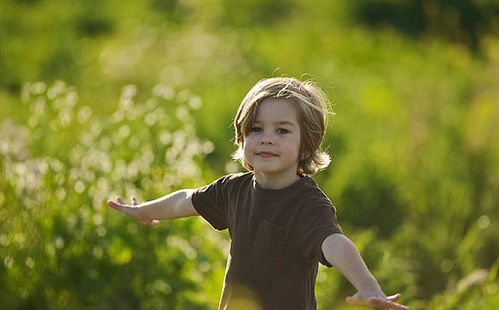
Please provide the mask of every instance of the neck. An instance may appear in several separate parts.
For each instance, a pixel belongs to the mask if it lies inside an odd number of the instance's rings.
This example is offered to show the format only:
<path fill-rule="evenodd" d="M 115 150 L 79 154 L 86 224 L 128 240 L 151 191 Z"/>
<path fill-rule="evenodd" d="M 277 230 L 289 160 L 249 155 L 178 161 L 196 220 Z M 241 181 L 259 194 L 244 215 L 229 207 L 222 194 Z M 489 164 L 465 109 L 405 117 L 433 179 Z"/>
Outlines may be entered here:
<path fill-rule="evenodd" d="M 255 178 L 257 182 L 262 188 L 275 190 L 284 188 L 292 184 L 301 178 L 295 173 L 283 176 L 284 175 L 276 175 L 254 172 Z"/>

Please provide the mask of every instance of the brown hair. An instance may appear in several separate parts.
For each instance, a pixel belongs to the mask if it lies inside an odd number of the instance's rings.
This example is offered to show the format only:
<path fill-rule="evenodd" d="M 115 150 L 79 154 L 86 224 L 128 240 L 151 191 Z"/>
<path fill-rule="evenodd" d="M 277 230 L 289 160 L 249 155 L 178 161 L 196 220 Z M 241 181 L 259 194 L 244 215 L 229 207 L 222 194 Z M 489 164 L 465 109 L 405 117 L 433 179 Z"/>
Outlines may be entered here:
<path fill-rule="evenodd" d="M 268 98 L 279 98 L 288 100 L 297 110 L 298 116 L 298 120 L 301 130 L 301 138 L 299 154 L 298 173 L 308 175 L 310 175 L 328 166 L 330 162 L 330 158 L 328 154 L 321 150 L 320 146 L 325 132 L 328 110 L 328 101 L 322 90 L 313 81 L 300 81 L 294 78 L 289 78 L 282 77 L 278 78 L 270 78 L 261 80 L 246 94 L 239 107 L 234 121 L 235 133 L 235 144 L 239 147 L 233 155 L 234 160 L 239 160 L 244 167 L 250 171 L 254 168 L 245 160 L 243 150 L 244 136 L 248 135 L 251 127 L 255 121 L 256 113 L 259 103 Z"/>

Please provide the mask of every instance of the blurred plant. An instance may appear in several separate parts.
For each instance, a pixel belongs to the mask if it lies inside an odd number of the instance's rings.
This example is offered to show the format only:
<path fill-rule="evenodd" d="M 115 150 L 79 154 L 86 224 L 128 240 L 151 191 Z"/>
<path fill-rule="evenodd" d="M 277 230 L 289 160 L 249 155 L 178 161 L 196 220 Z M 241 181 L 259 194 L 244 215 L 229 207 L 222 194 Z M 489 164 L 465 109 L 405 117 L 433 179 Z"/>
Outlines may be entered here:
<path fill-rule="evenodd" d="M 143 102 L 135 102 L 136 87 L 132 85 L 124 87 L 118 109 L 107 119 L 97 119 L 88 106 L 78 106 L 78 95 L 74 89 L 59 81 L 50 86 L 42 83 L 28 83 L 23 87 L 22 100 L 31 110 L 26 126 L 7 120 L 0 126 L 0 216 L 2 223 L 0 231 L 0 299 L 7 308 L 78 308 L 87 307 L 131 309 L 142 308 L 172 308 L 176 306 L 198 309 L 218 299 L 218 292 L 201 290 L 202 279 L 214 274 L 220 277 L 219 269 L 223 270 L 224 256 L 221 251 L 226 243 L 223 235 L 207 234 L 199 221 L 189 219 L 172 222 L 154 229 L 143 227 L 116 213 L 109 213 L 105 203 L 113 195 L 135 195 L 149 199 L 167 193 L 177 187 L 200 186 L 201 159 L 213 150 L 213 143 L 197 138 L 192 120 L 192 112 L 200 107 L 201 99 L 186 90 L 178 92 L 164 85 L 156 84 L 150 98 Z"/>
<path fill-rule="evenodd" d="M 415 0 L 407 1 L 377 0 L 364 0 L 353 3 L 353 16 L 368 25 L 380 28 L 386 28 L 391 27 L 407 35 L 432 38 L 438 37 L 464 45 L 475 51 L 480 51 L 482 40 L 488 36 L 494 36 L 498 34 L 497 24 L 495 22 L 499 13 L 499 6 L 496 1 L 474 1 L 470 0 L 450 1 L 446 0 L 428 1 Z"/>
<path fill-rule="evenodd" d="M 115 194 L 153 198 L 177 187 L 202 185 L 224 172 L 239 169 L 227 159 L 233 150 L 231 122 L 238 103 L 251 84 L 266 76 L 289 75 L 317 79 L 335 102 L 336 116 L 325 141 L 333 156 L 333 165 L 316 177 L 337 208 L 340 224 L 360 248 L 365 259 L 388 293 L 400 290 L 413 309 L 474 309 L 474 305 L 494 310 L 497 291 L 495 272 L 499 245 L 499 134 L 498 75 L 497 5 L 489 1 L 319 1 L 256 0 L 236 4 L 230 1 L 74 1 L 7 0 L 0 11 L 0 120 L 10 119 L 0 124 L 0 304 L 8 308 L 63 307 L 125 308 L 212 305 L 216 302 L 223 276 L 223 255 L 211 241 L 222 244 L 227 240 L 193 220 L 180 220 L 149 230 L 115 214 L 108 214 L 102 202 Z M 321 269 L 318 281 L 318 307 L 347 309 L 341 302 L 353 289 L 337 272 Z M 181 155 L 214 146 L 197 137 L 197 146 L 188 146 L 197 136 L 214 141 L 218 148 L 207 156 L 200 153 L 189 159 Z M 203 105 L 197 111 L 187 103 L 192 99 L 195 108 L 200 101 L 188 91 L 178 91 L 168 87 L 187 88 L 203 97 Z M 65 79 L 80 91 L 59 83 L 29 83 L 23 81 Z M 200 273 L 182 259 L 193 255 L 196 250 Z M 464 46 L 478 44 L 485 57 L 479 57 Z M 152 95 L 140 94 L 137 89 L 153 89 Z M 24 105 L 16 99 L 22 88 Z M 177 118 L 189 111 L 184 123 Z"/>

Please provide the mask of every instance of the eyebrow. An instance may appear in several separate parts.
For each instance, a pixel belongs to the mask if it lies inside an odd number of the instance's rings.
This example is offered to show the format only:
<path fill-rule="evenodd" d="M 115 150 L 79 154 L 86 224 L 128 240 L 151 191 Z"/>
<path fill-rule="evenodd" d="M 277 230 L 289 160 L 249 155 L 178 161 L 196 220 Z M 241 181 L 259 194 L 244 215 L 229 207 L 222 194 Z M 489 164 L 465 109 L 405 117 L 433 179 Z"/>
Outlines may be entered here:
<path fill-rule="evenodd" d="M 274 124 L 281 125 L 288 125 L 292 127 L 295 127 L 295 124 L 293 122 L 289 121 L 277 121 L 279 122 L 275 122 Z M 254 124 L 258 123 L 262 123 L 260 121 L 256 120 L 255 120 Z"/>

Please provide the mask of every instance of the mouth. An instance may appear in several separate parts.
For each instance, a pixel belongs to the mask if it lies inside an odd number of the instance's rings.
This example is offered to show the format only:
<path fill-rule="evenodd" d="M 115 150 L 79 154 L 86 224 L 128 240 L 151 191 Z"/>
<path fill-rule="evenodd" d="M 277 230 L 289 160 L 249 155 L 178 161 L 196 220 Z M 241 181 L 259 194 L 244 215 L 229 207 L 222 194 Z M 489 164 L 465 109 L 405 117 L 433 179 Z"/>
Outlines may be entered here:
<path fill-rule="evenodd" d="M 279 156 L 280 155 L 270 152 L 259 152 L 255 155 L 261 156 L 259 157 L 267 158 Z"/>

